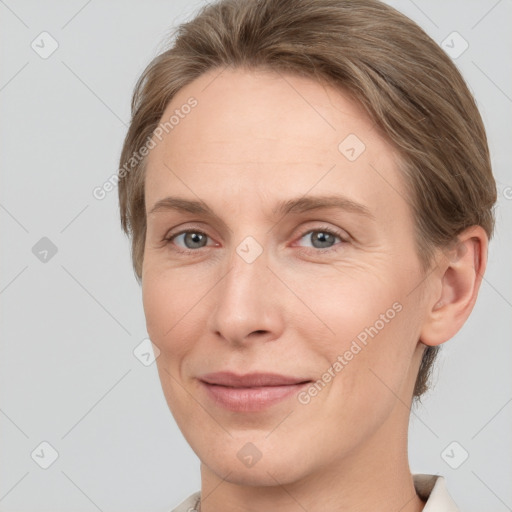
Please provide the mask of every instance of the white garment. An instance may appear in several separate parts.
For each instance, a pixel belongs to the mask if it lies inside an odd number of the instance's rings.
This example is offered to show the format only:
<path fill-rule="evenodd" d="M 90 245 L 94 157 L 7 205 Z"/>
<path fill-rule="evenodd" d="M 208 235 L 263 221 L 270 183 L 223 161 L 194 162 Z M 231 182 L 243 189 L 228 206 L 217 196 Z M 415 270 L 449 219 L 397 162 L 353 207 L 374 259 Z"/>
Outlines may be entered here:
<path fill-rule="evenodd" d="M 459 509 L 448 493 L 444 477 L 436 475 L 418 474 L 413 474 L 414 485 L 417 493 L 426 503 L 422 512 L 459 512 Z M 198 491 L 190 496 L 171 512 L 200 512 L 200 492 Z"/>

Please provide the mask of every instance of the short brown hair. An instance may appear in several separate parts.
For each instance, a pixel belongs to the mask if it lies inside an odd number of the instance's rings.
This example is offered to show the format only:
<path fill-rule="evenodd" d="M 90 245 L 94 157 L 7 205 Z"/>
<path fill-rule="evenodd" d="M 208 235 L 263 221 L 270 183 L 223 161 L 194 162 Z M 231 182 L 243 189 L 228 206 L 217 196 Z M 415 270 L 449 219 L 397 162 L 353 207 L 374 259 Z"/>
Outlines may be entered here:
<path fill-rule="evenodd" d="M 425 271 L 431 266 L 434 250 L 456 240 L 458 234 L 471 225 L 481 225 L 491 239 L 494 228 L 493 206 L 496 200 L 496 185 L 493 177 L 484 126 L 474 99 L 456 66 L 438 45 L 414 22 L 394 9 L 377 0 L 221 0 L 202 8 L 195 18 L 177 28 L 170 48 L 155 58 L 145 70 L 136 85 L 132 101 L 132 118 L 120 159 L 119 194 L 122 229 L 132 238 L 132 261 L 137 280 L 141 280 L 146 228 L 144 192 L 145 158 L 132 158 L 150 140 L 168 104 L 179 90 L 207 71 L 222 67 L 264 69 L 296 74 L 332 84 L 347 93 L 362 106 L 400 156 L 399 166 L 410 194 L 409 200 L 415 216 L 418 255 Z M 428 389 L 428 378 L 438 347 L 426 347 L 413 394 L 417 398 Z"/>

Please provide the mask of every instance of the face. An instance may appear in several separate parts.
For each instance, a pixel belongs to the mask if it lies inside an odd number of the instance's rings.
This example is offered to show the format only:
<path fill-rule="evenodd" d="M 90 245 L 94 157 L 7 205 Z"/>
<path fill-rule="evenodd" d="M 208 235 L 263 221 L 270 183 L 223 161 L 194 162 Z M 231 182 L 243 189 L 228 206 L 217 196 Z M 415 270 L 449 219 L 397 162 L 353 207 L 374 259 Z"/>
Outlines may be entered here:
<path fill-rule="evenodd" d="M 214 70 L 180 90 L 166 110 L 162 123 L 176 115 L 180 120 L 157 139 L 147 161 L 146 188 L 147 230 L 142 277 L 143 298 L 148 334 L 160 351 L 157 364 L 165 398 L 184 436 L 209 471 L 239 483 L 274 485 L 304 478 L 358 456 L 364 457 L 376 442 L 407 431 L 408 408 L 398 405 L 397 396 L 409 403 L 419 363 L 418 341 L 423 314 L 422 290 L 425 284 L 414 242 L 414 221 L 395 154 L 360 108 L 340 91 L 305 78 L 260 71 Z"/>

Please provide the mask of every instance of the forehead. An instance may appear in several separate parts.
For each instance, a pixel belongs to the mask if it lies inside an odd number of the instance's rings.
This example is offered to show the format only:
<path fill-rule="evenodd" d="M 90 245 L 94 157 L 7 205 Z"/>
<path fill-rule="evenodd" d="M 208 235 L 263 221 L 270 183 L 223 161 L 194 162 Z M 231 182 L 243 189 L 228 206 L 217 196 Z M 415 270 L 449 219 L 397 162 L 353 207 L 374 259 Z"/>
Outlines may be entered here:
<path fill-rule="evenodd" d="M 389 200 L 403 200 L 405 193 L 402 178 L 397 170 L 397 154 L 381 135 L 361 107 L 340 90 L 305 77 L 261 70 L 217 69 L 206 73 L 179 91 L 167 107 L 160 123 L 165 123 L 174 115 L 172 130 L 163 133 L 148 157 L 146 184 L 147 207 L 160 198 L 164 190 L 180 191 L 190 197 L 191 192 L 205 199 L 213 194 L 245 194 L 248 202 L 250 190 L 259 200 L 272 194 L 282 199 L 311 191 L 321 193 L 332 192 L 334 188 L 359 201 L 383 206 Z M 184 108 L 192 99 L 197 103 L 192 109 Z"/>

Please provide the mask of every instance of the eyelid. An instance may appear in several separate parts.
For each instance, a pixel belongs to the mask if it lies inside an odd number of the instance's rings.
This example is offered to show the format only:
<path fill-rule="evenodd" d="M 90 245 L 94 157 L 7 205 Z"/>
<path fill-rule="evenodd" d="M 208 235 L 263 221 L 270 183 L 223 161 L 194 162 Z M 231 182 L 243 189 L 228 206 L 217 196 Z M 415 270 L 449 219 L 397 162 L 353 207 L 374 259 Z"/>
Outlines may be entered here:
<path fill-rule="evenodd" d="M 330 234 L 340 239 L 342 241 L 338 243 L 331 247 L 321 249 L 317 249 L 313 247 L 306 247 L 298 246 L 303 250 L 310 253 L 312 252 L 321 254 L 326 253 L 331 251 L 335 251 L 339 250 L 339 246 L 346 243 L 350 242 L 350 236 L 345 231 L 338 228 L 333 228 L 325 225 L 321 226 L 310 227 L 303 230 L 297 240 L 301 240 L 305 236 L 310 233 L 315 232 L 322 232 Z"/>
<path fill-rule="evenodd" d="M 300 240 L 306 235 L 313 232 L 325 232 L 339 238 L 341 242 L 336 244 L 332 247 L 320 249 L 312 247 L 307 247 L 297 246 L 303 251 L 317 253 L 321 254 L 324 253 L 338 250 L 338 246 L 349 242 L 351 238 L 347 232 L 339 228 L 335 228 L 324 225 L 322 226 L 311 226 L 302 230 L 298 237 L 294 237 L 295 243 Z M 178 236 L 192 232 L 201 234 L 212 240 L 213 239 L 204 229 L 192 226 L 180 230 L 173 233 L 172 230 L 168 231 L 163 238 L 162 241 L 165 245 L 171 244 Z M 197 249 L 189 249 L 178 246 L 174 250 L 179 253 L 187 253 L 187 254 L 199 252 L 200 250 L 210 246 L 206 245 Z M 214 246 L 218 246 L 217 241 Z"/>
<path fill-rule="evenodd" d="M 173 233 L 171 230 L 166 233 L 162 240 L 164 246 L 172 244 L 174 239 L 184 234 L 191 233 L 198 233 L 206 236 L 208 239 L 213 240 L 213 239 L 204 229 L 192 227 L 187 227 Z M 189 249 L 178 246 L 174 250 L 179 253 L 192 253 L 199 252 L 199 250 L 208 247 L 212 247 L 207 245 L 198 249 Z M 215 243 L 215 246 L 218 246 L 218 243 Z"/>

